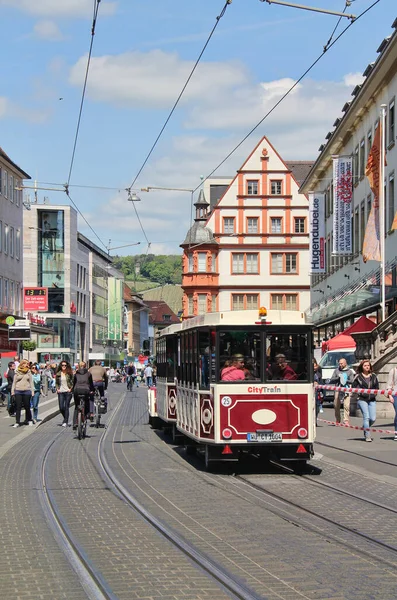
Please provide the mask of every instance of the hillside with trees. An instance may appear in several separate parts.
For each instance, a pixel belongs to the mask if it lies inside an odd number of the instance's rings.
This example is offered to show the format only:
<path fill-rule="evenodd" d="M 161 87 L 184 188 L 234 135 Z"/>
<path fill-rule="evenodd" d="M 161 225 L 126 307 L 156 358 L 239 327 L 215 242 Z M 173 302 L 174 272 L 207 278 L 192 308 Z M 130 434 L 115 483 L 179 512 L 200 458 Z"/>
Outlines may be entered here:
<path fill-rule="evenodd" d="M 143 255 L 125 256 L 117 256 L 113 258 L 113 266 L 123 273 L 126 281 L 140 282 L 145 283 L 155 283 L 160 285 L 171 284 L 181 284 L 182 280 L 182 255 L 165 255 L 141 254 Z"/>

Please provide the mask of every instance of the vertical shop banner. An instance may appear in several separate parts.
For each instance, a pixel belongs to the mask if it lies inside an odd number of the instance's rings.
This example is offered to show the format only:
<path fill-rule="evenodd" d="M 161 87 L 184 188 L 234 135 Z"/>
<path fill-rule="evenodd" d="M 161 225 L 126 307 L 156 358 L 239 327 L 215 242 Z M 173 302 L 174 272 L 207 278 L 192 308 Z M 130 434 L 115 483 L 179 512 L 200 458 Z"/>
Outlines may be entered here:
<path fill-rule="evenodd" d="M 123 281 L 110 276 L 108 280 L 108 303 L 109 301 L 108 310 L 108 339 L 118 341 L 122 340 L 122 331 L 123 295 Z"/>
<path fill-rule="evenodd" d="M 325 260 L 325 193 L 309 193 L 309 237 L 310 269 L 310 273 L 314 274 L 319 273 L 323 273 L 326 271 Z"/>
<path fill-rule="evenodd" d="M 346 255 L 352 253 L 352 197 L 353 193 L 352 186 L 353 182 L 352 163 L 352 156 L 337 156 L 333 158 L 333 184 L 334 188 L 333 237 L 333 244 L 332 253 L 338 255 Z"/>
<path fill-rule="evenodd" d="M 380 190 L 380 171 L 381 149 L 381 134 L 382 124 L 380 121 L 376 130 L 373 143 L 368 156 L 365 173 L 374 196 L 369 217 L 366 226 L 362 250 L 364 264 L 369 260 L 381 261 L 380 224 L 379 204 Z"/>

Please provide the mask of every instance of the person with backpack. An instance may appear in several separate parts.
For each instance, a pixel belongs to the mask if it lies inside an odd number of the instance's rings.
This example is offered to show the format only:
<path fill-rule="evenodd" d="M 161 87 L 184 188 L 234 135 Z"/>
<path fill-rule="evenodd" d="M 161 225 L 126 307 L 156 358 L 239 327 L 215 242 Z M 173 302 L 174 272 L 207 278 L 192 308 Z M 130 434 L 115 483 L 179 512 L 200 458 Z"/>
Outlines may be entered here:
<path fill-rule="evenodd" d="M 394 441 L 397 441 L 397 367 L 393 367 L 389 374 L 387 384 L 387 390 L 393 393 L 388 395 L 389 401 L 393 404 L 395 412 L 394 425 Z"/>
<path fill-rule="evenodd" d="M 79 395 L 84 395 L 85 404 L 84 409 L 85 419 L 93 418 L 93 415 L 90 415 L 90 406 L 89 402 L 90 398 L 90 394 L 93 394 L 95 390 L 91 373 L 87 370 L 85 361 L 81 361 L 78 366 L 73 379 L 73 387 L 72 389 L 74 397 L 75 408 L 73 418 L 73 430 L 77 429 L 77 423 L 79 399 Z"/>

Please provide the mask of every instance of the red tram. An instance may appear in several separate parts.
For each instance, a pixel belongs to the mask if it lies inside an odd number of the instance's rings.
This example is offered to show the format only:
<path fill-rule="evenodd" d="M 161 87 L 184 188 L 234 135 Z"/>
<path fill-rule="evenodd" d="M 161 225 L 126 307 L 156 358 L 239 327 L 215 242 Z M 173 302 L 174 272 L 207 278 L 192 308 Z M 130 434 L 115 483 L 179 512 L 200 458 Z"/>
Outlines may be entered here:
<path fill-rule="evenodd" d="M 214 462 L 238 460 L 242 452 L 249 452 L 278 461 L 297 462 L 302 466 L 312 455 L 315 436 L 315 406 L 312 375 L 312 332 L 302 313 L 295 311 L 267 311 L 263 309 L 261 318 L 256 311 L 234 311 L 201 315 L 165 329 L 161 332 L 157 345 L 157 416 L 168 426 L 173 427 L 175 433 L 183 434 L 188 449 L 197 446 L 203 447 L 207 469 Z"/>

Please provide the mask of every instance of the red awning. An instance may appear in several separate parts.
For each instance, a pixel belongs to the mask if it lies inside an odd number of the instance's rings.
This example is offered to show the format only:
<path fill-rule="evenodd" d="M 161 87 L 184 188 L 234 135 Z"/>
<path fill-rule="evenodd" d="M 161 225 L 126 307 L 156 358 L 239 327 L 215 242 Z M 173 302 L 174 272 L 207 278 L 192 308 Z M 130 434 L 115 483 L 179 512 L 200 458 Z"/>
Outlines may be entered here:
<path fill-rule="evenodd" d="M 341 333 L 327 341 L 327 351 L 332 350 L 348 348 L 355 349 L 356 345 L 354 339 L 349 335 L 343 334 L 345 333 Z"/>
<path fill-rule="evenodd" d="M 360 318 L 343 332 L 344 334 L 359 333 L 369 332 L 373 330 L 377 325 L 371 320 L 364 316 L 361 316 Z"/>

